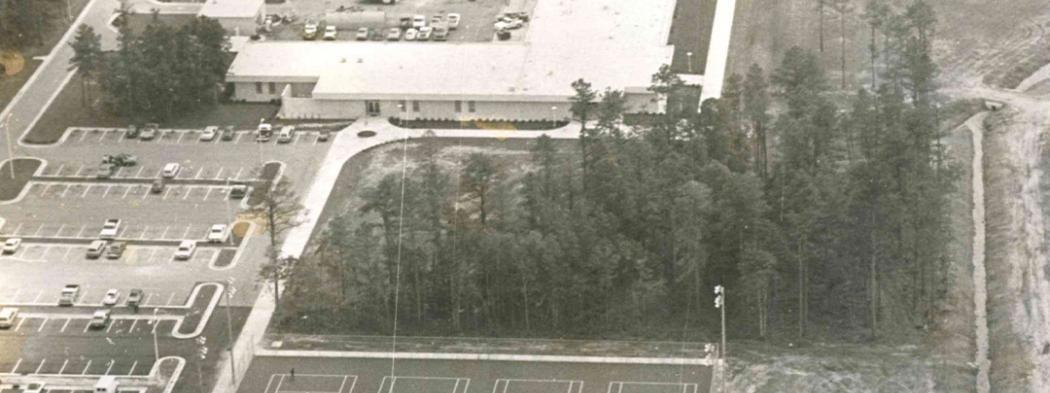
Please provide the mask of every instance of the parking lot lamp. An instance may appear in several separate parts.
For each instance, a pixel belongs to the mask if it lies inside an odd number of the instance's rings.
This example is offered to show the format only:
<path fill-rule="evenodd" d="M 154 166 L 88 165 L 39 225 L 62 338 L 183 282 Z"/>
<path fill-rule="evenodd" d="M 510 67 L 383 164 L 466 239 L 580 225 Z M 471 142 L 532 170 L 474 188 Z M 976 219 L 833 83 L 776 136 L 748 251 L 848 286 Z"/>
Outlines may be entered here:
<path fill-rule="evenodd" d="M 686 53 L 688 60 L 688 73 L 691 74 L 693 73 L 692 62 L 692 58 L 693 54 L 692 52 L 688 52 Z"/>
<path fill-rule="evenodd" d="M 557 126 L 557 121 L 556 116 L 557 106 L 552 106 L 551 109 L 552 115 L 551 120 L 552 118 L 552 128 L 556 128 Z"/>
<path fill-rule="evenodd" d="M 715 297 L 714 303 L 716 308 L 720 309 L 721 331 L 721 340 L 720 357 L 724 359 L 727 353 L 726 342 L 725 302 L 725 288 L 721 285 L 716 285 L 714 289 Z"/>

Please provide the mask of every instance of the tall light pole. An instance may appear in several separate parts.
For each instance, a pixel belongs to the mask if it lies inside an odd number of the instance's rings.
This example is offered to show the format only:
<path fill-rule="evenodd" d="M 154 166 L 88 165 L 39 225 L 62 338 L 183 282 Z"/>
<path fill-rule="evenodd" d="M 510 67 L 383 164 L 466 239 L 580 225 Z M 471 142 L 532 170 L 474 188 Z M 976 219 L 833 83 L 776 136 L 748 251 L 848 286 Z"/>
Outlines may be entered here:
<path fill-rule="evenodd" d="M 231 298 L 235 292 L 234 283 L 234 277 L 227 278 L 226 303 L 226 315 L 228 331 L 228 344 L 227 349 L 229 353 L 231 372 L 231 385 L 236 385 L 235 356 L 233 351 L 234 341 L 232 326 L 232 321 L 230 312 Z"/>
<path fill-rule="evenodd" d="M 693 73 L 692 60 L 693 53 L 691 51 L 686 53 L 688 60 L 688 73 L 691 74 Z"/>
<path fill-rule="evenodd" d="M 721 285 L 717 285 L 714 287 L 715 299 L 714 303 L 716 308 L 720 309 L 721 331 L 721 351 L 720 349 L 721 358 L 725 358 L 727 353 L 726 340 L 725 302 L 725 288 Z"/>
<path fill-rule="evenodd" d="M 557 106 L 553 106 L 551 107 L 552 117 L 552 128 L 557 128 L 557 123 L 556 116 Z"/>

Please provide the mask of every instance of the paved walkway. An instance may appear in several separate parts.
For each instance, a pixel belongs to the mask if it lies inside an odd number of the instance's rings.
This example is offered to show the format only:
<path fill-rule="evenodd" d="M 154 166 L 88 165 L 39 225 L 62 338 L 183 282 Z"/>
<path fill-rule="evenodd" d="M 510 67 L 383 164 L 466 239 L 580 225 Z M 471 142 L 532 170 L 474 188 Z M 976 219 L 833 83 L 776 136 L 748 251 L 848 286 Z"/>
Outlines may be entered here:
<path fill-rule="evenodd" d="M 402 128 L 394 126 L 384 119 L 371 118 L 358 121 L 338 133 L 302 203 L 305 208 L 299 220 L 300 225 L 290 230 L 283 242 L 280 253 L 282 257 L 297 257 L 302 254 L 317 224 L 328 198 L 334 187 L 345 162 L 358 153 L 379 145 L 406 139 L 421 138 L 427 130 Z M 237 341 L 234 346 L 234 364 L 240 366 L 231 372 L 230 363 L 225 360 L 213 393 L 235 393 L 256 348 L 265 334 L 274 310 L 272 284 L 267 286 L 268 290 L 261 291 Z M 573 139 L 578 137 L 579 124 L 574 122 L 558 129 L 547 131 L 510 131 L 463 129 L 433 130 L 434 137 L 443 138 L 519 138 L 530 139 L 545 135 L 558 139 Z M 360 131 L 374 131 L 377 135 L 370 137 L 358 137 Z M 231 382 L 231 376 L 235 373 L 237 378 Z"/>
<path fill-rule="evenodd" d="M 701 103 L 708 98 L 719 98 L 722 91 L 727 64 L 736 4 L 736 0 L 717 0 L 706 64 L 704 72 L 704 82 L 701 94 Z"/>

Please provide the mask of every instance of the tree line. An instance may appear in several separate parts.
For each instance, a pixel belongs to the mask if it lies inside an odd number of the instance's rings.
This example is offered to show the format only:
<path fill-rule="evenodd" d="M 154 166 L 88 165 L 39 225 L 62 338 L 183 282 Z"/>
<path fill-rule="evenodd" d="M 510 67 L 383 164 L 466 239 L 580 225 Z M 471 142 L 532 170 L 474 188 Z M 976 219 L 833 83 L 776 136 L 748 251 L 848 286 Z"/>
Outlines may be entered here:
<path fill-rule="evenodd" d="M 107 109 L 122 117 L 137 121 L 164 121 L 216 103 L 219 98 L 230 58 L 229 43 L 224 30 L 216 20 L 200 16 L 180 27 L 174 27 L 158 22 L 156 18 L 140 32 L 133 32 L 126 21 L 128 14 L 123 14 L 119 20 L 119 46 L 114 52 L 106 53 L 101 50 L 100 37 L 90 26 L 80 25 L 73 41 L 68 44 L 75 50 L 69 68 L 79 70 L 85 102 L 90 101 L 87 85 L 95 83 L 101 86 L 103 102 Z"/>
<path fill-rule="evenodd" d="M 699 114 L 670 112 L 641 127 L 625 127 L 620 120 L 625 108 L 622 91 L 595 91 L 585 80 L 576 81 L 573 112 L 584 125 L 572 147 L 542 136 L 531 143 L 527 174 L 519 179 L 490 156 L 476 152 L 450 170 L 438 163 L 435 143 L 418 142 L 421 160 L 362 192 L 363 207 L 334 216 L 291 275 L 278 318 L 283 328 L 302 331 L 391 333 L 395 316 L 401 334 L 432 334 L 571 337 L 710 338 L 718 329 L 711 288 L 718 284 L 726 285 L 731 336 L 792 339 L 880 337 L 933 326 L 947 285 L 948 201 L 957 174 L 941 146 L 929 33 L 935 18 L 904 11 L 891 40 L 905 44 L 883 46 L 880 55 L 882 84 L 847 95 L 832 91 L 816 54 L 792 47 L 769 75 L 757 65 L 728 79 L 722 98 L 705 101 Z M 666 66 L 653 76 L 652 92 L 666 96 L 683 86 Z"/>

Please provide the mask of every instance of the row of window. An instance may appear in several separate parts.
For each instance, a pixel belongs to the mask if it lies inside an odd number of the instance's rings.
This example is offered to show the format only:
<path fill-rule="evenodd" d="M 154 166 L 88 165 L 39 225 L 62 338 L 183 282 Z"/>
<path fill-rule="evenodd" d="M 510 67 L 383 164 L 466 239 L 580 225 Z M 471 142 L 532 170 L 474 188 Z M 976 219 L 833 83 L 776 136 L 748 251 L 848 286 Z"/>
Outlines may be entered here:
<path fill-rule="evenodd" d="M 276 94 L 276 83 L 272 82 L 270 82 L 266 85 L 268 85 L 268 93 L 271 94 Z M 257 94 L 262 94 L 263 92 L 263 83 L 261 82 L 255 82 L 255 89 Z"/>
<path fill-rule="evenodd" d="M 420 108 L 419 101 L 413 100 L 411 102 L 411 108 L 412 112 L 419 112 Z M 476 106 L 475 101 L 467 101 L 468 112 L 473 113 L 476 111 Z M 408 112 L 408 106 L 406 100 L 401 100 L 399 104 L 399 108 L 401 109 L 401 112 Z M 454 101 L 455 108 L 455 112 L 462 112 L 462 101 Z"/>

